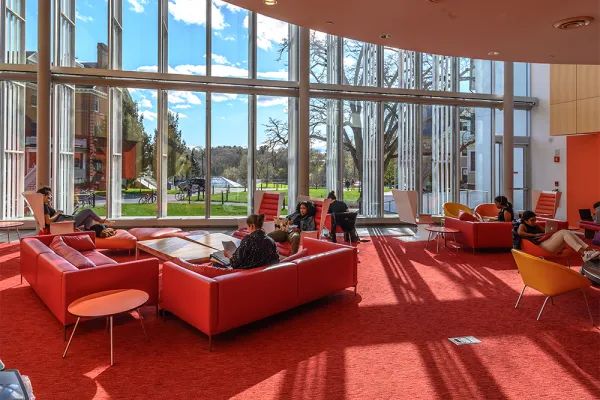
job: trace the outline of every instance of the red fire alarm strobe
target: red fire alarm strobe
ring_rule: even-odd
[[[554,162],[556,163],[560,162],[560,156],[554,156]]]
[[[558,187],[559,185],[559,181],[555,181],[554,185],[555,183],[555,187]]]

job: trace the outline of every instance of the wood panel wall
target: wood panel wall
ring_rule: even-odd
[[[550,76],[550,99],[551,117],[550,132],[551,136],[558,136],[600,132],[600,66],[580,65],[551,65]]]

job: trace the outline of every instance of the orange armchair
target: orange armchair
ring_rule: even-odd
[[[458,218],[459,216],[459,212],[462,211],[472,215],[473,213],[471,209],[465,205],[458,203],[452,202],[448,202],[443,204],[443,211],[445,216],[447,217]]]
[[[516,303],[515,308],[517,308],[526,287],[529,286],[545,295],[546,298],[536,320],[539,320],[541,316],[548,299],[553,301],[553,297],[559,295],[576,290],[581,290],[583,294],[592,324],[594,323],[585,294],[584,289],[591,286],[591,281],[579,273],[575,271],[556,263],[542,259],[536,257],[517,250],[512,249],[512,253],[524,284],[523,288]]]
[[[479,205],[474,209],[474,213],[482,218],[484,218],[497,217],[499,213],[499,209],[496,207],[495,203],[483,203]]]

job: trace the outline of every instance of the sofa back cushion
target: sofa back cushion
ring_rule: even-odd
[[[82,251],[81,254],[92,262],[96,266],[114,265],[118,264],[116,261],[95,250],[88,250],[86,251]]]
[[[228,269],[213,267],[211,263],[199,264],[193,264],[179,258],[175,258],[172,262],[178,265],[189,270],[210,278],[215,278],[215,277],[229,274],[237,272],[233,269]]]
[[[474,222],[478,222],[478,219],[474,216],[462,210],[460,210],[458,215],[458,219],[464,221]]]
[[[304,248],[296,253],[296,254],[291,255],[281,260],[280,259],[280,263],[290,262],[300,258],[304,257],[308,255],[308,249]]]
[[[83,251],[93,250],[96,249],[94,242],[90,236],[86,235],[76,235],[72,236],[66,236],[62,237],[63,242],[68,246],[80,252]]]
[[[78,251],[68,246],[63,240],[61,236],[55,236],[51,243],[49,247],[58,255],[79,269],[93,268],[95,265],[89,259],[84,256]]]

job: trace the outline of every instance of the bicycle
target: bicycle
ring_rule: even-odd
[[[146,193],[140,197],[140,198],[138,201],[139,204],[146,204],[155,203],[157,199],[156,194],[153,190],[151,193]]]

